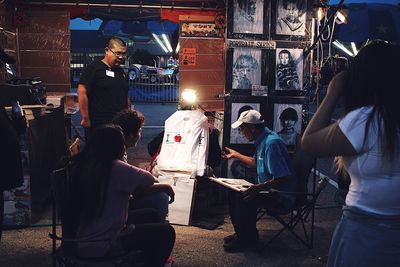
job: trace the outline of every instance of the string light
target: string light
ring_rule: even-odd
[[[335,46],[350,56],[354,57],[354,54],[349,50],[342,44],[338,41],[336,39],[333,43]]]
[[[153,36],[159,45],[163,50],[166,54],[167,53],[169,52],[168,50],[165,46],[161,41],[160,39],[156,34],[152,33]]]

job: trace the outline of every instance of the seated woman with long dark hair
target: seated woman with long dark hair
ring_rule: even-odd
[[[375,40],[361,49],[354,59],[348,71],[337,74],[329,84],[326,96],[306,128],[302,140],[302,146],[305,151],[315,156],[321,157],[336,156],[338,171],[345,170],[351,180],[341,220],[337,226],[332,239],[327,265],[328,267],[355,266],[400,266],[400,193],[400,106],[398,102],[400,98],[398,61],[400,61],[400,46],[383,41]],[[344,106],[344,116],[336,122],[331,123],[331,117],[341,99]]]
[[[77,216],[77,229],[75,238],[79,240],[77,247],[78,254],[83,257],[98,257],[110,255],[118,249],[127,251],[139,249],[143,252],[145,266],[163,266],[167,258],[171,253],[175,240],[175,231],[169,224],[165,223],[156,210],[150,209],[144,209],[128,212],[129,195],[151,188],[155,181],[154,177],[148,172],[121,161],[125,151],[124,137],[119,126],[110,125],[96,130],[82,152],[77,155],[75,167],[73,173],[73,189],[76,195],[73,206]]]

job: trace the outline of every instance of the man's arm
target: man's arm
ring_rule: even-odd
[[[235,158],[239,160],[245,164],[250,167],[256,167],[256,162],[254,158],[249,156],[244,155],[234,150],[227,147],[224,148],[225,152],[222,155],[223,158],[227,158],[227,159],[231,158]]]
[[[243,200],[250,200],[256,196],[260,191],[267,191],[272,188],[276,188],[284,184],[288,183],[295,178],[294,174],[289,166],[288,157],[283,154],[287,154],[286,149],[282,149],[283,144],[279,144],[279,142],[271,142],[268,146],[263,153],[264,157],[264,161],[263,162],[265,170],[270,175],[272,179],[267,179],[264,183],[256,184],[252,186],[247,190],[243,192]]]
[[[80,110],[81,116],[82,116],[81,125],[85,128],[89,128],[91,127],[91,123],[89,115],[88,107],[88,103],[87,90],[85,85],[79,83],[77,93],[78,91],[78,102]]]

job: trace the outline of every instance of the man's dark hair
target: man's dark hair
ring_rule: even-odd
[[[131,110],[125,110],[120,112],[115,115],[112,121],[112,123],[120,126],[121,127],[125,137],[126,138],[135,133],[137,133],[144,123],[144,116],[139,111]]]
[[[109,39],[108,40],[106,44],[106,47],[114,47],[116,43],[117,44],[123,47],[126,47],[126,45],[124,41],[121,38],[114,36]]]
[[[282,111],[282,112],[279,117],[280,121],[290,120],[297,121],[298,119],[298,115],[295,109],[294,109],[290,107]]]

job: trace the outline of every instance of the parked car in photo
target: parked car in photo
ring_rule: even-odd
[[[167,80],[171,81],[171,79],[172,79],[174,75],[178,81],[178,76],[176,76],[178,72],[176,68],[165,68],[167,69],[162,68],[144,65],[138,64],[134,64],[129,67],[128,72],[128,76],[131,81],[140,80],[138,81],[145,82],[155,83],[158,82],[166,82]]]

